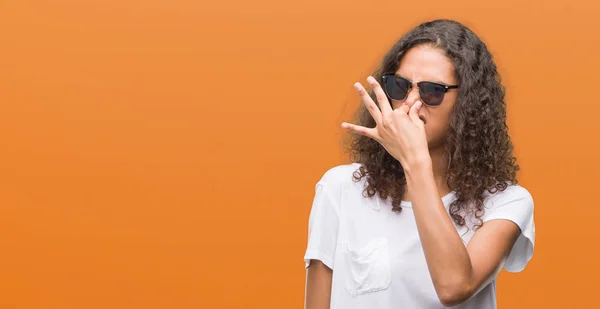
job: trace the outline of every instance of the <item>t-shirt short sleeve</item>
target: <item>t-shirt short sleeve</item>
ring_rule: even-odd
[[[497,192],[489,197],[491,198],[486,203],[485,213],[482,219],[483,222],[496,219],[504,219],[512,221],[519,226],[521,233],[513,246],[509,255],[504,265],[504,269],[510,272],[519,272],[523,270],[533,255],[535,238],[534,209],[534,203],[531,194],[523,187],[516,185],[508,186],[506,190]]]
[[[313,200],[308,222],[308,235],[307,248],[304,255],[305,269],[310,265],[310,259],[318,260],[333,270],[334,264],[334,258],[336,249],[338,232],[340,210],[341,194],[340,186],[331,176],[331,170],[320,179],[315,186],[315,194]]]

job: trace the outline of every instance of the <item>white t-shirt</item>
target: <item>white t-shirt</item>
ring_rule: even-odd
[[[383,200],[377,195],[369,199],[362,196],[366,178],[357,183],[352,180],[352,175],[361,165],[357,163],[331,167],[318,182],[309,218],[308,243],[304,258],[307,268],[311,259],[320,260],[333,270],[330,309],[374,308],[385,309],[427,308],[444,308],[436,294],[427,266],[410,202],[402,201],[402,213],[392,212],[391,199]],[[507,219],[516,223],[521,229],[521,233],[504,265],[504,269],[510,272],[521,272],[533,255],[535,229],[533,217],[533,200],[527,189],[513,184],[505,190],[487,196],[484,203],[486,210],[482,218],[483,222],[494,219]],[[470,300],[451,308],[472,309],[496,309],[496,283],[495,279]],[[454,225],[466,246],[474,232],[471,228]],[[455,197],[452,192],[441,198],[447,209]]]

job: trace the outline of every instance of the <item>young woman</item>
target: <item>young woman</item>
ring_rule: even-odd
[[[370,93],[359,82],[354,85],[364,104],[357,113],[356,124],[342,123],[351,132],[349,149],[353,163],[330,168],[318,181],[309,219],[308,243],[304,258],[307,274],[305,305],[307,309],[336,308],[350,309],[357,308],[445,308],[496,309],[495,278],[502,268],[512,272],[522,271],[532,256],[534,244],[533,198],[527,190],[517,184],[516,173],[519,169],[512,152],[513,148],[507,131],[504,92],[496,66],[486,46],[470,29],[455,21],[435,20],[420,25],[403,36],[384,57],[381,66],[373,76],[368,78]]]

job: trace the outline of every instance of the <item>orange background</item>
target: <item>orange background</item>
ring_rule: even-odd
[[[498,308],[596,308],[600,253],[591,247],[598,245],[600,212],[596,198],[600,165],[599,81],[600,5],[597,1],[386,1],[224,1],[54,0],[5,0],[0,5],[0,308],[301,308],[303,303],[305,273],[302,260],[306,242],[307,221],[316,182],[328,168],[348,161],[340,152],[341,122],[347,120],[359,103],[351,84],[365,80],[398,37],[421,21],[442,17],[460,20],[481,36],[493,52],[507,88],[509,126],[520,165],[520,183],[532,192],[536,205],[537,242],[534,258],[523,273],[499,275]]]

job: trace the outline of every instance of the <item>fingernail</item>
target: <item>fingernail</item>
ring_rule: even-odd
[[[357,81],[354,85],[354,87],[356,90],[360,90],[361,88],[361,84],[358,82]]]
[[[368,76],[367,79],[368,82],[372,84],[375,83],[376,83],[376,81],[374,77],[370,76]]]

